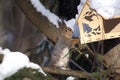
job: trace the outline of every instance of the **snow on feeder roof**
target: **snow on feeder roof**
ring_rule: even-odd
[[[116,18],[120,17],[120,0],[89,0],[90,6],[92,9],[97,10],[95,11],[103,17],[103,18],[108,19]]]

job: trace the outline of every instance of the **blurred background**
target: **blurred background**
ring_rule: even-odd
[[[27,45],[32,46],[28,43],[31,42],[32,42],[33,38],[33,35],[35,36],[37,36],[33,34],[36,34],[37,34],[37,30],[35,28],[29,21],[30,20],[27,20],[25,16],[21,11],[17,5],[14,0],[0,0],[0,46],[2,46],[4,48],[8,48],[13,51],[23,51],[24,48],[25,50],[25,46],[29,46]],[[31,43],[33,47],[34,44],[35,43]],[[32,39],[32,40],[30,39],[31,37]]]

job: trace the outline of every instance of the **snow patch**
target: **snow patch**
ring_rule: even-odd
[[[89,54],[85,54],[85,57],[88,58],[89,58]]]
[[[27,65],[26,66],[26,67],[34,69],[36,69],[41,73],[45,75],[43,76],[47,76],[47,74],[45,74],[45,73],[39,65],[31,62]]]
[[[18,71],[19,70],[25,67],[29,67],[34,69],[38,69],[39,71],[40,72],[44,74],[46,77],[46,75],[43,71],[40,66],[34,63],[32,63],[30,62],[28,57],[24,54],[20,52],[12,52],[8,49],[1,50],[3,49],[0,47],[0,54],[3,54],[4,55],[2,63],[0,65],[0,80],[3,80],[8,77],[12,75]]]
[[[65,80],[75,80],[75,77],[70,76]]]

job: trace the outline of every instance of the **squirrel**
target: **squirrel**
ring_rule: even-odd
[[[70,57],[68,53],[72,42],[72,36],[73,32],[71,28],[67,27],[60,27],[59,30],[60,33],[57,41],[52,52],[51,58],[49,66],[52,66],[58,68],[65,69],[69,69],[68,64],[69,60],[69,56]]]

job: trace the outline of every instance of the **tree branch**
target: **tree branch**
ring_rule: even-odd
[[[15,0],[18,5],[25,15],[35,26],[35,27],[39,29],[39,31],[46,35],[46,37],[55,43],[57,39],[58,35],[58,31],[56,27],[48,21],[48,19],[40,13],[37,12],[35,8],[34,8],[30,2],[30,0]]]
[[[59,69],[58,68],[46,67],[42,67],[42,69],[46,72],[56,74],[64,75],[68,75],[81,78],[87,78],[91,76],[86,73],[81,71],[65,70]]]

